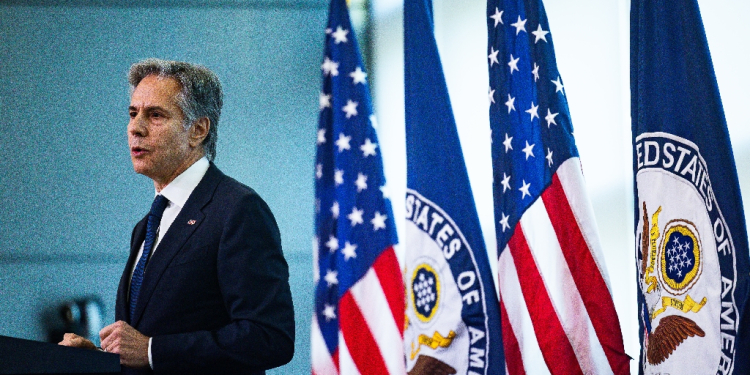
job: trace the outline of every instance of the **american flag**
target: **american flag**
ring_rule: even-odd
[[[541,0],[489,0],[487,6],[490,119],[491,124],[496,228],[499,255],[498,271],[503,340],[507,369],[510,374],[589,374],[629,374],[628,358],[625,353],[618,319],[611,296],[592,210],[586,192],[562,79],[557,69],[550,29]]]
[[[311,336],[313,374],[404,374],[403,330],[404,322],[404,282],[393,247],[397,239],[391,206],[386,194],[383,166],[371,108],[367,77],[351,25],[345,0],[332,0],[326,34],[325,55],[322,66],[323,88],[320,94],[320,111],[315,172],[316,199],[315,206],[316,233],[313,240],[315,293],[315,306]]]

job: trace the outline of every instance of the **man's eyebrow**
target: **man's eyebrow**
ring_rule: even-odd
[[[155,106],[147,106],[142,109],[145,111],[152,111],[156,110],[163,111],[167,111],[165,107],[159,106],[153,105]],[[137,107],[131,105],[128,108],[129,111],[133,110],[137,110]]]

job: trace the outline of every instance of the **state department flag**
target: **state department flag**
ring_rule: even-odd
[[[315,289],[314,313],[311,336],[312,373],[318,375],[341,374],[405,374],[402,330],[404,326],[404,287],[402,275],[393,247],[397,239],[390,202],[384,198],[381,188],[385,185],[382,160],[373,121],[367,75],[361,58],[345,0],[332,0],[325,40],[325,55],[322,66],[323,87],[319,97],[320,111],[315,172],[316,212],[315,220],[316,232],[313,242]]]
[[[430,0],[409,0],[404,2],[405,100],[407,155],[406,240],[407,327],[404,335],[407,369],[410,375],[423,374],[504,374],[503,354],[497,298],[485,247],[459,140],[433,31],[432,4]]]
[[[747,373],[748,354],[746,345],[738,343],[738,329],[746,325],[739,318],[745,310],[748,285],[748,244],[742,204],[732,149],[697,0],[633,0],[631,7],[631,98],[634,184],[635,194],[635,222],[639,317],[641,343],[640,374],[716,374]]]
[[[552,35],[542,2],[538,0],[489,0],[487,8],[490,117],[492,144],[496,230],[498,249],[498,272],[503,339],[508,373],[513,374],[628,374],[629,366],[603,260],[596,224],[586,191],[562,78],[557,69]]]

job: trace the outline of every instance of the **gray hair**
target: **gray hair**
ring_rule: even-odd
[[[128,79],[130,84],[131,95],[141,80],[150,75],[155,75],[165,78],[173,78],[181,85],[181,91],[177,96],[177,104],[181,109],[185,118],[184,125],[186,130],[197,120],[204,117],[208,118],[210,122],[209,132],[202,144],[205,154],[209,161],[213,161],[216,154],[216,144],[218,136],[218,124],[223,102],[223,93],[219,79],[214,73],[204,66],[184,62],[172,61],[150,58],[134,64],[130,68]]]

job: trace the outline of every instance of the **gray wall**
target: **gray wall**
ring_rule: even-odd
[[[327,10],[324,0],[286,2],[236,1],[150,1],[139,7],[126,0],[97,2],[67,1],[3,2],[0,9],[0,162],[0,335],[46,340],[45,316],[64,300],[93,295],[103,299],[105,324],[113,322],[116,287],[127,255],[132,226],[147,212],[154,192],[150,180],[133,172],[127,149],[126,125],[129,96],[126,75],[130,63],[149,57],[192,61],[206,65],[218,74],[225,88],[225,106],[219,126],[219,139],[216,163],[223,171],[257,190],[274,211],[281,230],[284,249],[290,267],[297,326],[296,357],[276,373],[309,373],[309,327],[312,305],[310,238],[313,230],[313,158],[324,29]]]

